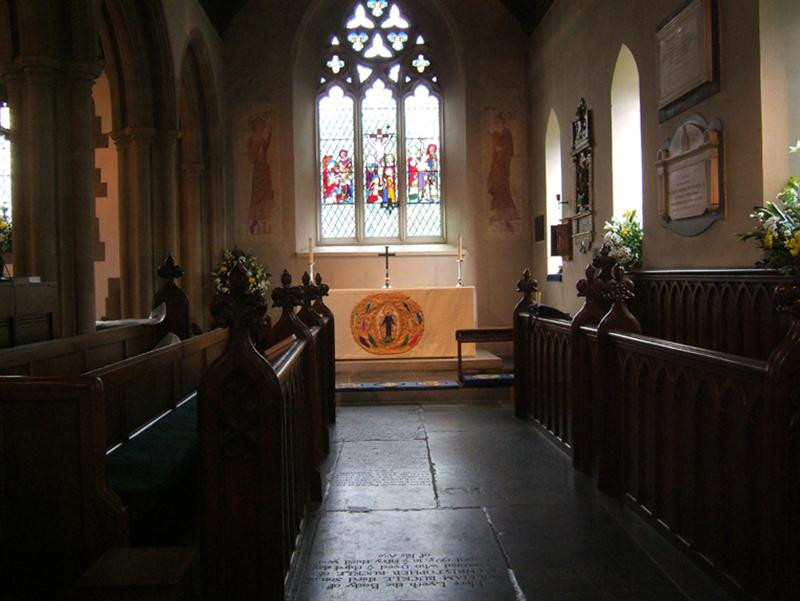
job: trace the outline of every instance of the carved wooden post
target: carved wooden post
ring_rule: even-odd
[[[526,268],[517,284],[517,291],[523,295],[514,308],[513,317],[514,339],[514,392],[515,414],[518,418],[525,419],[531,414],[531,381],[530,330],[529,326],[531,318],[528,311],[532,303],[533,294],[538,288],[538,281],[532,278],[530,270]]]
[[[327,351],[329,358],[325,366],[326,372],[326,384],[325,397],[327,409],[327,416],[330,423],[334,423],[336,419],[335,383],[336,379],[335,370],[335,322],[333,313],[329,307],[324,303],[324,297],[329,296],[329,285],[323,282],[321,274],[318,271],[315,276],[315,282],[320,295],[313,304],[313,309],[327,320],[327,324],[325,328],[325,334],[323,342]]]
[[[202,483],[206,591],[208,599],[255,600],[282,599],[284,574],[283,548],[286,544],[283,522],[286,506],[283,450],[286,446],[282,393],[277,374],[267,360],[255,349],[250,336],[251,327],[264,315],[267,308],[263,295],[249,289],[249,274],[241,260],[230,273],[231,292],[216,296],[211,308],[216,321],[230,328],[228,345],[224,354],[209,367],[199,386],[198,421]]]
[[[303,454],[304,471],[309,487],[308,492],[312,501],[322,501],[322,488],[319,467],[325,455],[324,449],[328,447],[328,431],[322,415],[322,402],[320,397],[317,367],[319,359],[313,334],[297,315],[294,308],[303,304],[304,296],[302,288],[298,286],[292,287],[292,276],[285,269],[281,276],[281,286],[272,291],[273,306],[283,309],[281,315],[272,328],[268,345],[275,344],[292,335],[308,343],[304,352],[303,365],[305,380],[304,401],[301,407],[295,407],[297,431],[299,448]],[[308,440],[310,435],[312,445]],[[306,433],[305,439],[302,432]]]
[[[611,271],[616,261],[608,255],[608,249],[604,247],[585,269],[586,278],[577,283],[578,296],[585,299],[584,304],[573,319],[571,329],[571,380],[573,451],[573,465],[576,469],[586,472],[591,472],[594,452],[593,445],[593,415],[595,390],[593,384],[594,376],[592,356],[587,343],[581,335],[581,326],[596,326],[611,306],[603,295],[602,284],[611,280]]]
[[[620,397],[619,383],[623,375],[608,337],[610,331],[641,334],[641,327],[638,321],[628,309],[627,304],[635,298],[633,282],[625,276],[625,269],[617,263],[612,270],[612,279],[600,284],[604,299],[612,304],[611,308],[597,326],[598,334],[599,395],[594,402],[595,416],[598,420],[599,438],[598,487],[608,494],[617,495],[622,493],[622,480],[623,442],[622,438],[624,414],[623,401]]]
[[[310,276],[307,271],[303,273],[302,280],[303,301],[298,316],[306,325],[310,327],[315,326],[324,327],[325,322],[321,314],[313,310],[312,303],[317,302],[320,298],[320,290],[311,280]]]
[[[323,423],[322,428],[327,433],[326,424],[331,421],[328,416],[329,404],[327,400],[328,377],[327,363],[333,360],[328,354],[328,348],[326,342],[326,319],[312,308],[312,303],[320,299],[320,289],[312,282],[309,273],[305,272],[302,278],[303,303],[297,317],[310,328],[315,326],[320,328],[316,343],[317,357],[316,369],[319,395],[319,404],[322,414]],[[323,457],[329,453],[329,436],[323,436]]]
[[[764,460],[761,484],[762,516],[762,547],[759,554],[764,563],[760,570],[764,598],[787,599],[799,597],[797,578],[792,578],[800,568],[797,549],[800,542],[800,533],[789,525],[800,523],[800,508],[797,503],[800,498],[800,458],[797,441],[800,437],[800,280],[777,285],[775,295],[776,311],[790,316],[791,322],[787,335],[771,354],[768,363],[762,435]]]
[[[164,285],[154,296],[152,306],[156,307],[163,303],[166,305],[166,316],[164,320],[158,327],[158,334],[160,338],[171,332],[183,340],[190,337],[189,299],[185,292],[176,284],[176,280],[183,275],[183,269],[176,262],[171,252],[157,270],[157,275],[165,281]]]

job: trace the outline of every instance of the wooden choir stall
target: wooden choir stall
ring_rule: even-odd
[[[600,490],[620,498],[737,595],[773,601],[800,598],[800,436],[798,414],[797,367],[800,363],[800,285],[796,278],[761,270],[700,270],[634,273],[630,279],[605,249],[586,267],[586,276],[576,287],[585,304],[572,320],[543,318],[527,308],[536,283],[527,273],[523,300],[515,311],[515,414],[533,418],[542,431],[572,457],[575,468],[593,475]]]

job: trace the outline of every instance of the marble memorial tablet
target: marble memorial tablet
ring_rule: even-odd
[[[682,235],[696,235],[708,228],[713,222],[723,216],[722,203],[723,197],[721,151],[721,125],[718,120],[708,124],[700,115],[691,115],[680,124],[673,135],[659,150],[656,164],[659,184],[659,209],[664,225]]]
[[[667,105],[687,94],[699,86],[713,79],[712,47],[710,13],[710,0],[694,0],[657,32],[659,79],[659,108],[663,108]]]

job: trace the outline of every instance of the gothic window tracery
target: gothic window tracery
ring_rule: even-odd
[[[319,239],[320,243],[431,242],[444,240],[441,180],[441,101],[434,61],[426,40],[399,3],[382,0],[356,2],[338,30],[331,35],[323,61],[317,105],[317,144],[319,167]]]

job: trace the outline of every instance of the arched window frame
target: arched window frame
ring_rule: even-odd
[[[315,171],[317,175],[316,192],[316,242],[322,245],[414,244],[441,243],[446,239],[445,222],[445,197],[443,172],[444,138],[443,99],[435,66],[438,62],[423,33],[399,2],[385,2],[385,13],[373,19],[378,24],[397,6],[409,22],[408,39],[402,50],[395,52],[392,57],[367,59],[347,41],[347,34],[355,31],[346,27],[360,5],[370,12],[366,1],[362,0],[352,4],[335,31],[331,31],[327,46],[320,54],[321,73],[315,103]],[[397,187],[398,236],[368,237],[365,231],[365,173],[362,119],[362,108],[368,91],[378,79],[390,91],[396,104],[396,123],[397,151],[395,160]],[[354,140],[353,172],[355,237],[324,237],[322,223],[322,188],[320,128],[320,102],[337,85],[353,103],[353,121]],[[407,99],[414,96],[419,85],[424,86],[430,96],[434,97],[438,104],[438,211],[439,235],[410,236],[408,230],[408,170],[405,157],[407,144],[405,115]],[[334,75],[329,64],[335,54],[345,61],[345,67]],[[429,63],[423,72],[416,72],[413,63],[421,53]],[[361,81],[358,71],[358,64],[372,67],[372,72]],[[396,82],[388,76],[390,66],[400,64],[400,70]],[[375,31],[387,37],[388,32],[376,27]]]
[[[636,210],[639,223],[643,223],[644,202],[643,181],[644,174],[641,99],[641,82],[638,64],[630,48],[623,44],[618,54],[612,78],[610,101],[611,106],[612,184],[612,215],[620,219],[626,211]]]
[[[0,152],[8,152],[8,174],[0,173],[0,211],[6,210],[10,218],[12,209],[11,202],[12,196],[11,147],[12,139],[10,125],[10,112],[7,101],[3,93],[2,87],[0,90],[0,126]]]
[[[546,229],[545,234],[547,255],[546,260],[548,276],[560,274],[563,267],[563,258],[559,256],[552,256],[552,239],[550,233],[551,226],[560,224],[563,217],[563,206],[561,200],[561,196],[563,192],[563,163],[561,133],[558,117],[554,109],[550,110],[547,122],[545,138],[545,182],[546,192],[545,213]]]

